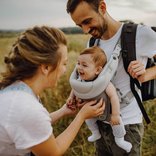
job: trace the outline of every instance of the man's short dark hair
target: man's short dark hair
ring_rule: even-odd
[[[73,13],[78,5],[82,2],[83,2],[83,1],[87,3],[91,6],[92,6],[93,9],[97,12],[98,12],[98,8],[101,0],[68,0],[67,5],[67,9],[66,7],[67,13]]]

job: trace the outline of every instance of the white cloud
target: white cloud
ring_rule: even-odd
[[[0,0],[0,29],[20,29],[29,27],[35,25],[50,25],[58,27],[70,26],[74,26],[75,25],[68,14],[66,12],[66,2],[68,1],[62,0]],[[105,0],[107,4],[108,11],[115,19],[120,20],[129,19],[133,20],[137,22],[142,22],[146,24],[152,25],[156,25],[156,1],[154,0]]]
[[[107,3],[108,11],[115,19],[119,20],[123,20],[128,19],[138,23],[143,23],[149,25],[156,25],[156,1],[154,0],[108,0],[106,1]]]

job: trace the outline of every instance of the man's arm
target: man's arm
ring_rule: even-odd
[[[130,75],[134,78],[138,79],[138,81],[142,83],[153,79],[156,79],[156,66],[155,66],[145,69],[144,65],[138,60],[134,60],[136,61],[131,61],[130,65],[129,63],[128,71]],[[156,55],[153,57],[156,58]]]
[[[145,70],[147,71],[142,75],[138,77],[138,81],[142,83],[153,79],[156,79],[156,66],[152,66],[154,67],[151,67]]]
[[[138,77],[138,79],[141,83],[154,79],[156,79],[156,66],[152,66],[154,67],[147,68],[145,73],[142,75]],[[155,61],[156,59],[156,54],[154,57]]]

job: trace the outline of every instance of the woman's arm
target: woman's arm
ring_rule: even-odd
[[[119,124],[120,110],[120,106],[119,99],[117,94],[116,89],[112,83],[110,82],[107,87],[105,91],[106,91],[106,93],[110,99],[111,104],[112,108],[111,120],[111,124],[114,125]]]
[[[52,135],[45,141],[40,144],[37,145],[30,148],[31,151],[38,156],[60,156],[64,154],[66,150],[67,150],[77,134],[79,130],[85,119],[87,119],[93,117],[98,116],[102,114],[104,110],[104,105],[102,100],[95,105],[96,101],[91,101],[86,103],[79,112],[76,116],[74,120],[72,122],[59,136],[55,138],[54,135]],[[53,113],[54,117],[58,113],[54,114]],[[57,118],[54,119],[58,119],[58,116]],[[59,118],[61,116],[60,114]]]
[[[66,104],[62,105],[64,106],[62,107],[58,110],[54,112],[50,113],[50,118],[51,116],[52,122],[53,124],[59,120],[61,118],[68,115],[72,115],[76,113],[76,107],[74,103],[73,105],[74,100],[74,96],[75,96],[73,92],[73,90],[71,90],[70,94],[67,100]]]
[[[52,120],[52,124],[53,124],[63,117],[68,115],[72,115],[76,113],[76,110],[69,109],[65,103],[61,108],[54,112],[50,113],[50,116]]]
[[[84,120],[80,115],[81,114],[78,114],[73,121],[64,132],[62,132],[59,136],[55,138],[55,137],[56,136],[52,135],[45,141],[40,144],[37,145],[31,148],[31,150],[35,155],[40,156],[62,156],[69,147],[72,142],[74,139]]]

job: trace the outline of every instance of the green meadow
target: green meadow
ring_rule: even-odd
[[[77,57],[78,55],[86,46],[89,36],[81,34],[75,34],[73,35],[67,35],[68,43],[68,64],[67,71],[65,74],[58,83],[58,85],[53,91],[49,90],[45,90],[43,94],[42,92],[41,98],[44,105],[50,113],[51,112],[56,110],[60,107],[65,103],[67,99],[71,89],[69,83],[69,78],[72,71],[76,62]],[[156,99],[149,101],[145,102],[146,109],[150,117],[152,122],[148,126],[145,122],[145,131],[142,146],[142,152],[143,156],[156,156]],[[87,137],[90,135],[90,131],[87,128],[85,124],[83,124],[83,125],[74,141],[66,153],[65,156],[94,156],[95,148],[94,149],[94,144],[87,141]],[[3,71],[5,66],[3,62],[4,56],[8,53],[11,46],[13,44],[17,37],[17,35],[0,36],[0,71]],[[70,123],[73,119],[73,117],[64,117],[66,118],[60,120],[59,122],[54,125],[53,124],[54,130],[54,132],[55,136],[56,136],[62,132]]]

